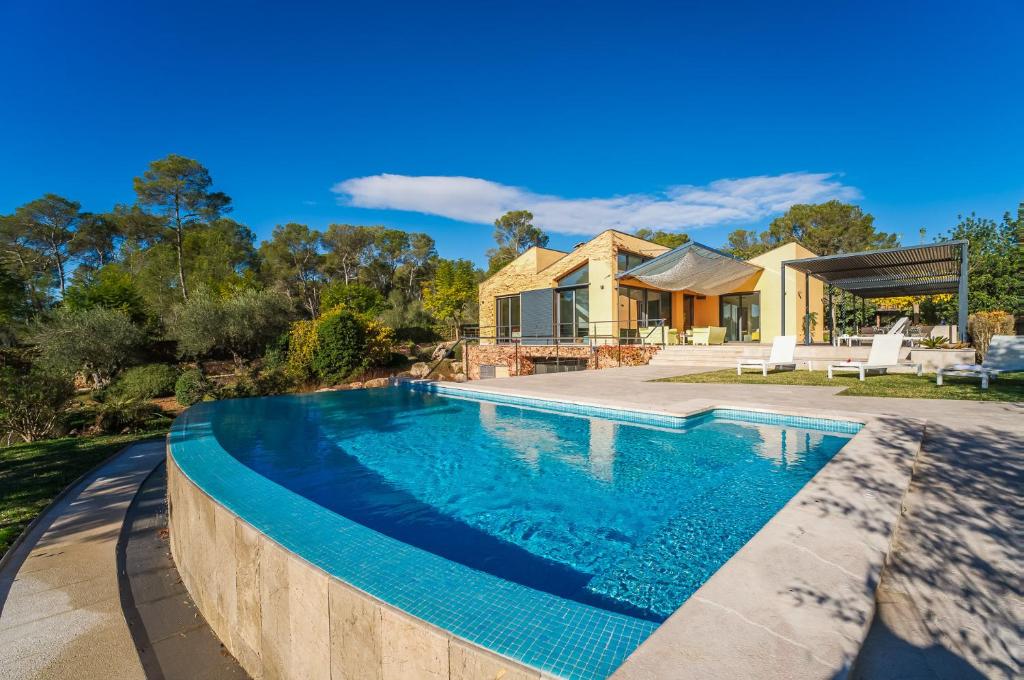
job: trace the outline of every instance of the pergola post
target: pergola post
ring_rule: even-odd
[[[961,251],[960,274],[958,292],[958,328],[959,340],[963,342],[969,340],[968,327],[968,244],[965,240],[961,245]]]
[[[780,335],[786,335],[786,263],[782,261],[781,268],[781,291],[780,300],[781,318]]]
[[[833,318],[833,288],[832,284],[828,284],[827,289],[827,307],[826,311],[827,317],[827,326],[829,333],[829,342],[831,345],[835,345],[835,332]]]
[[[810,345],[812,341],[811,339],[810,324],[809,293],[809,283],[810,275],[805,273],[805,309],[804,320],[805,344]]]

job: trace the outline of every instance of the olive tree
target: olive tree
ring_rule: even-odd
[[[174,311],[171,324],[171,334],[177,340],[179,353],[184,357],[201,358],[220,353],[230,354],[237,365],[261,355],[269,344],[287,329],[289,302],[284,296],[275,291],[251,289],[242,289],[227,297],[218,296],[200,288]]]
[[[90,378],[95,387],[105,387],[130,361],[134,353],[144,341],[144,334],[131,320],[127,314],[121,310],[97,307],[77,310],[62,307],[50,321],[40,326],[35,335],[35,342],[40,353],[39,364],[63,375],[82,373]]]

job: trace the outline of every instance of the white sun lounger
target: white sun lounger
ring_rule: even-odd
[[[741,375],[744,368],[759,368],[766,377],[769,367],[782,368],[790,368],[795,370],[796,364],[794,357],[797,336],[776,336],[773,341],[770,356],[767,360],[758,358],[740,358],[737,363],[737,375]]]
[[[875,370],[884,371],[889,368],[906,367],[912,367],[916,369],[916,374],[920,376],[923,370],[922,364],[902,363],[898,360],[904,337],[900,334],[895,335],[879,335],[874,337],[867,361],[853,361],[830,363],[828,367],[828,378],[832,380],[834,371],[857,371],[861,382],[865,380],[866,372]]]
[[[988,389],[990,379],[996,379],[1001,372],[1024,371],[1024,336],[1010,336],[993,336],[990,343],[984,362],[980,364],[959,364],[938,369],[936,376],[936,385],[943,386],[943,377],[950,375],[978,378],[981,380],[981,389]]]

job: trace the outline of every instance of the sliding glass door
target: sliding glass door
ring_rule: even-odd
[[[560,340],[580,339],[589,337],[589,287],[579,287],[578,288],[560,289],[556,291],[556,307],[558,336]]]
[[[726,328],[726,340],[746,342],[760,341],[760,311],[759,292],[750,293],[723,295],[720,299],[720,311],[721,325]]]

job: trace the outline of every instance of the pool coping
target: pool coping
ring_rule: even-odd
[[[859,416],[823,418],[816,412],[774,408],[756,409],[747,405],[735,406],[727,404],[708,402],[682,412],[649,409],[619,408],[603,403],[596,403],[545,397],[540,399],[534,395],[515,395],[503,390],[496,391],[458,386],[446,386],[444,391],[453,396],[506,398],[510,396],[527,399],[542,409],[545,402],[589,408],[605,412],[616,411],[680,419],[692,418],[716,409],[729,409],[795,418],[832,421],[839,420],[856,422],[862,425],[861,433],[855,435],[833,459],[799,492],[739,551],[718,570],[713,577],[636,649],[615,673],[615,677],[627,678],[640,677],[706,677],[709,673],[698,668],[713,669],[713,674],[721,674],[727,662],[732,661],[736,670],[730,676],[743,677],[742,669],[746,667],[751,677],[765,677],[762,668],[753,673],[753,667],[738,663],[744,657],[736,654],[735,645],[726,644],[724,659],[708,652],[713,646],[703,647],[695,642],[700,636],[694,637],[691,624],[698,616],[702,622],[696,628],[696,632],[714,630],[713,639],[721,640],[730,618],[751,622],[758,621],[764,613],[764,607],[745,613],[744,605],[728,606],[720,603],[729,600],[717,593],[725,582],[726,591],[741,583],[750,584],[750,575],[736,576],[732,574],[742,567],[752,547],[755,560],[759,550],[775,545],[779,539],[775,533],[797,529],[804,543],[823,534],[832,537],[837,528],[832,526],[827,533],[815,529],[816,522],[805,506],[813,507],[817,501],[810,493],[820,493],[831,484],[842,486],[843,474],[835,475],[837,461],[846,460],[844,453],[860,439],[861,444],[854,448],[854,468],[879,457],[869,455],[877,437],[876,429],[894,426],[880,421],[900,420],[904,429],[909,432],[917,428],[916,444],[897,448],[910,456],[895,456],[896,462],[888,475],[900,490],[899,499],[906,488],[914,456],[919,447],[923,426],[920,421]],[[899,510],[893,513],[885,512],[880,521],[885,540],[878,540],[874,535],[868,543],[857,540],[840,540],[838,546],[830,546],[830,553],[835,549],[841,550],[848,557],[861,560],[856,571],[845,569],[846,576],[863,572],[863,582],[869,585],[855,599],[858,612],[856,630],[845,624],[837,636],[820,642],[813,652],[793,642],[799,638],[798,625],[790,636],[780,632],[775,642],[788,641],[794,649],[780,649],[774,662],[782,662],[782,667],[789,669],[784,677],[796,677],[791,672],[795,667],[788,658],[796,650],[804,650],[796,654],[812,660],[814,665],[828,668],[833,671],[839,668],[848,668],[867,629],[873,607],[874,585],[881,569]],[[415,620],[438,633],[451,636],[455,641],[492,655],[491,662],[512,666],[506,669],[527,677],[548,676],[549,671],[542,671],[463,639],[452,633],[420,619]],[[304,557],[274,542],[281,550],[328,577],[375,600],[389,609],[400,611],[391,604],[367,594],[308,561]],[[750,594],[753,600],[779,600],[780,594],[792,591],[785,588],[780,591],[777,583],[767,588],[765,583],[755,592]],[[695,601],[707,606],[719,606],[721,626],[710,625],[706,612],[693,613]],[[787,605],[779,601],[768,607],[782,623],[789,625],[782,610],[793,609],[791,600]],[[223,506],[194,481],[188,480],[205,496],[224,511],[242,522],[246,521]],[[789,545],[816,554],[812,548],[794,543],[791,539]],[[890,509],[891,494],[887,493],[880,503]],[[812,616],[812,629],[820,629],[823,622]],[[873,439],[866,452],[858,453],[867,438]],[[856,594],[856,589],[846,584],[847,591]],[[749,635],[742,626],[736,634]],[[771,630],[771,626],[760,625],[760,630]],[[819,558],[821,563],[832,563],[824,558]],[[407,617],[416,618],[411,614],[403,614]],[[168,446],[169,459],[173,459]],[[791,517],[796,511],[802,514]],[[187,473],[182,471],[183,476],[188,479]],[[763,647],[762,642],[754,648]],[[805,677],[817,677],[812,674]],[[742,582],[735,581],[742,577]]]
[[[798,678],[833,679],[847,676],[867,635],[875,609],[875,592],[889,552],[927,424],[923,419],[829,411],[824,419],[857,421],[863,427],[822,469],[699,589],[626,659],[612,677],[616,680],[636,680],[654,678]],[[821,410],[786,407],[757,408],[715,400],[693,400],[691,407],[677,411],[649,410],[660,415],[695,416],[717,409],[732,409],[793,417],[823,418]],[[539,398],[529,391],[444,385],[445,389],[506,397]],[[605,403],[545,396],[543,400],[607,409],[615,407]]]

